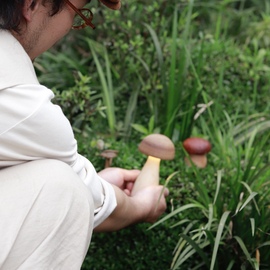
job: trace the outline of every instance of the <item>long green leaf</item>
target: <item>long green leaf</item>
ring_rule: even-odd
[[[256,235],[255,234],[255,219],[254,218],[250,218],[251,228],[252,232],[252,236]]]
[[[205,254],[202,249],[202,245],[204,247],[210,244],[209,243],[207,240],[206,242],[197,244],[196,242],[186,235],[184,234],[180,234],[180,238],[181,237],[186,240],[189,244],[199,255],[203,260],[205,264],[207,267],[208,269],[209,267],[209,260]]]
[[[205,247],[209,246],[209,242],[207,241],[202,242],[199,246],[197,244],[197,248],[195,248],[191,245],[188,245],[185,249],[180,255],[173,266],[172,270],[179,269],[178,267],[183,264],[186,260],[196,253],[197,249],[201,250],[200,253],[202,253],[204,257],[203,251],[202,251]],[[187,241],[190,243],[191,239]]]
[[[248,251],[246,246],[245,245],[243,241],[240,237],[236,236],[234,236],[234,237],[238,243],[246,257],[250,264],[257,270],[259,269],[258,266],[258,262],[257,264],[256,260],[253,260],[250,255]]]
[[[173,128],[172,115],[175,114],[175,101],[177,102],[180,100],[177,100],[176,95],[178,96],[177,90],[178,92],[179,90],[180,89],[175,89],[176,63],[177,55],[176,57],[177,39],[177,27],[178,15],[178,11],[175,7],[174,11],[173,22],[172,38],[171,53],[171,60],[169,84],[166,94],[167,105],[166,112],[166,126],[164,134],[171,138],[173,132]]]
[[[151,36],[155,46],[158,60],[161,71],[163,70],[163,55],[160,42],[159,43],[159,39],[155,31],[154,30],[149,24],[145,23],[144,24],[148,30]]]
[[[215,194],[214,199],[213,205],[214,204],[215,204],[216,201],[220,190],[221,182],[221,176],[222,172],[219,170],[217,173],[217,185]]]
[[[209,204],[208,218],[208,222],[206,226],[205,227],[206,230],[211,230],[211,226],[213,221],[213,215],[214,213],[213,204]]]
[[[115,133],[116,122],[115,117],[114,101],[113,92],[112,81],[111,76],[109,59],[108,58],[107,52],[104,47],[103,49],[104,57],[105,57],[106,69],[107,79],[106,81],[106,76],[104,72],[95,50],[94,43],[89,38],[87,41],[89,45],[92,54],[97,68],[101,83],[103,92],[103,98],[106,109],[109,127],[112,134],[113,136]]]
[[[252,192],[246,200],[241,207],[240,206],[239,212],[254,198],[258,193],[254,192]]]
[[[242,181],[241,182],[246,188],[249,192],[251,195],[252,193],[252,191],[248,184]],[[260,216],[260,210],[255,199],[253,198],[252,198],[257,211]]]
[[[165,216],[165,217],[161,219],[157,222],[148,228],[151,229],[162,223],[172,217],[188,209],[195,208],[205,209],[205,207],[203,205],[199,204],[191,203],[193,204],[187,204],[178,208],[169,214]]]
[[[217,233],[216,235],[214,247],[212,255],[210,270],[213,270],[216,262],[218,249],[221,242],[222,235],[226,221],[230,213],[230,211],[225,211],[222,216],[219,224]]]

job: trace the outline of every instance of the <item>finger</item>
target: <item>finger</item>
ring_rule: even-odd
[[[127,189],[124,189],[124,193],[129,196],[131,195],[131,191]]]
[[[132,182],[127,182],[126,185],[126,190],[127,188],[130,192],[131,191],[134,185],[134,183]]]
[[[141,171],[136,169],[130,170],[123,169],[122,171],[123,175],[124,181],[129,182],[135,182],[135,181],[137,178],[140,172]]]
[[[167,188],[165,188],[163,192],[163,193],[166,198],[169,194],[169,189]]]

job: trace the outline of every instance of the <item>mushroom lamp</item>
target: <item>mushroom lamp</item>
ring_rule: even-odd
[[[105,163],[104,168],[107,168],[111,166],[113,158],[115,158],[117,156],[118,152],[117,150],[112,150],[109,149],[105,150],[99,155],[105,158]]]
[[[132,191],[132,195],[138,191],[148,186],[155,185],[159,185],[159,178],[160,160],[172,160],[175,155],[175,148],[173,143],[167,136],[160,134],[152,134],[145,137],[141,142],[138,147],[139,151],[144,154],[148,156],[147,160],[134,184]]]
[[[189,167],[190,165],[191,167],[190,160],[199,168],[205,168],[207,164],[207,153],[211,150],[211,146],[210,142],[202,138],[194,137],[192,137],[187,139],[183,142],[183,146],[189,155],[189,158],[185,156],[185,162]]]

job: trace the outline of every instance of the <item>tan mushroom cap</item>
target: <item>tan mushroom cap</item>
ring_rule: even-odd
[[[148,156],[159,158],[163,160],[171,160],[174,158],[175,154],[175,147],[173,143],[167,136],[160,134],[152,134],[147,136],[141,141],[141,142],[138,147],[140,152]]]
[[[202,138],[196,137],[192,137],[187,139],[183,142],[183,146],[188,153],[192,155],[203,155],[208,153],[211,149],[211,145],[209,141]]]
[[[113,158],[117,156],[118,152],[117,150],[113,150],[108,149],[106,150],[105,150],[99,155],[106,158]]]

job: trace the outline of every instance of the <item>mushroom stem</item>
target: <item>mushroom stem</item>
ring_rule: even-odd
[[[107,158],[106,157],[105,162],[104,168],[109,168],[111,166],[112,162],[112,158]]]
[[[199,168],[205,168],[207,164],[207,159],[206,155],[202,155],[190,154],[188,159],[187,157],[186,156],[185,161],[188,166],[192,166],[191,165],[190,160],[191,160],[194,164],[196,166]],[[189,161],[189,157],[190,159]]]
[[[159,185],[159,175],[160,163],[160,159],[155,157],[149,156],[148,156],[147,160],[142,169],[134,184],[131,194],[132,195],[133,195],[138,191],[146,187],[154,185]]]

